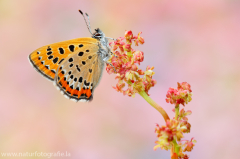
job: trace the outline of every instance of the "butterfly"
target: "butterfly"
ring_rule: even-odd
[[[58,90],[67,98],[75,101],[79,101],[84,102],[93,100],[93,91],[97,86],[101,78],[104,66],[104,63],[110,64],[113,68],[112,64],[107,62],[110,57],[112,53],[109,44],[108,39],[114,40],[113,38],[105,37],[105,35],[98,27],[93,34],[91,31],[89,17],[87,13],[84,15],[80,9],[79,11],[83,16],[86,23],[89,31],[92,35],[92,37],[87,37],[74,39],[56,43],[47,45],[40,48],[32,52],[29,56],[29,60],[32,65],[38,72],[51,81],[53,81]],[[88,22],[85,17],[85,15],[88,19]]]

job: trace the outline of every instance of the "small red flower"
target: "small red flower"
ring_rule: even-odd
[[[173,153],[171,157],[171,159],[178,159],[178,157],[177,153]]]
[[[144,59],[144,55],[143,52],[140,51],[136,51],[134,54],[133,61],[134,59],[134,62],[139,64],[140,66],[140,61],[141,63]]]
[[[124,52],[125,51],[130,52],[131,50],[131,45],[130,44],[127,44],[123,45]]]
[[[127,41],[131,42],[131,41],[133,37],[132,31],[128,30],[130,31],[126,31],[125,33],[125,37]]]
[[[183,152],[188,151],[190,152],[193,148],[193,146],[195,146],[194,142],[195,144],[196,142],[197,141],[192,138],[190,141],[187,140],[184,145],[185,146],[186,146],[184,150],[183,151]]]
[[[137,36],[133,37],[137,40],[134,41],[136,46],[138,46],[138,43],[143,44],[144,44],[145,41],[144,40],[141,36],[140,38],[140,34],[143,32],[139,32],[138,36],[136,37]]]

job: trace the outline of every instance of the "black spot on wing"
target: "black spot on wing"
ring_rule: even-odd
[[[79,73],[81,71],[78,65],[76,65],[76,67]]]
[[[69,49],[71,52],[75,52],[74,51],[75,46],[73,45],[69,45]]]
[[[62,54],[64,54],[64,49],[60,47],[61,48],[57,48],[59,49],[59,53]]]
[[[64,59],[64,58],[60,60],[58,64],[62,64],[61,63]]]
[[[79,52],[78,55],[79,56],[83,56],[84,53],[83,52]]]
[[[45,68],[49,70],[49,66],[47,65],[45,65]]]
[[[80,84],[81,82],[82,84],[83,79],[81,76],[79,79]]]
[[[49,60],[53,58],[53,56],[51,54],[48,58]]]
[[[72,62],[69,66],[69,67],[73,67],[73,66]]]
[[[57,57],[53,59],[53,63],[56,64],[58,61],[58,57]]]
[[[49,46],[48,45],[47,51],[51,51],[51,47]]]
[[[84,85],[87,86],[91,85],[90,84],[90,82],[87,83],[85,79],[84,81]]]
[[[69,60],[69,62],[73,62],[73,58],[69,58],[68,62]]]

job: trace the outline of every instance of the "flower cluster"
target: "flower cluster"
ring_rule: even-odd
[[[133,36],[132,31],[126,31],[124,37],[121,37],[109,44],[112,46],[113,52],[115,55],[110,58],[108,62],[112,64],[112,67],[111,65],[107,65],[106,69],[109,74],[113,73],[117,74],[116,79],[118,79],[118,82],[114,88],[113,86],[114,89],[126,95],[134,97],[136,93],[140,93],[138,92],[144,91],[148,94],[149,89],[155,85],[156,84],[156,80],[152,79],[152,76],[156,73],[153,71],[154,67],[147,66],[146,71],[144,71],[138,68],[137,63],[139,66],[142,61],[143,63],[144,57],[144,53],[141,51],[135,51],[132,47],[132,43],[134,43],[136,47],[137,46],[144,43],[144,39],[140,36],[141,32],[137,36]],[[123,89],[127,83],[128,87],[125,91]],[[140,76],[142,75],[143,77]]]
[[[182,104],[184,107],[186,103],[187,104],[192,100],[191,96],[192,98],[192,94],[191,91],[192,93],[191,86],[186,82],[181,83],[183,84],[178,83],[178,85],[177,89],[175,89],[171,87],[169,89],[166,96],[167,98],[166,97],[166,102],[168,103],[170,102],[172,104]]]
[[[167,93],[167,100],[166,98],[167,103],[171,102],[170,103],[175,105],[175,109],[174,110],[175,114],[174,118],[167,121],[165,125],[160,127],[158,124],[156,125],[155,132],[157,135],[158,139],[155,143],[157,144],[154,148],[155,151],[158,147],[159,148],[166,150],[171,150],[171,158],[174,159],[187,159],[189,158],[187,154],[183,154],[183,152],[192,150],[195,142],[197,141],[192,138],[190,141],[186,140],[182,140],[183,136],[183,133],[189,133],[191,128],[191,124],[188,122],[188,118],[185,116],[192,114],[191,110],[186,111],[182,108],[180,112],[179,110],[179,104],[185,105],[186,104],[191,101],[191,95],[192,97],[190,86],[188,83],[184,82],[182,84],[178,83],[178,87],[177,89],[171,88],[170,87]],[[185,141],[184,145],[182,142]]]

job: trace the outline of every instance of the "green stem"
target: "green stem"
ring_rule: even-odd
[[[178,103],[175,107],[175,118],[177,121],[179,114],[179,105]]]
[[[170,119],[168,115],[162,107],[160,106],[147,95],[145,91],[142,91],[138,93],[152,106],[157,110],[160,112],[163,117],[165,121],[166,122]]]
[[[173,145],[173,152],[175,152],[178,156],[179,154],[180,147],[177,143],[176,140],[174,140],[172,141]]]
[[[130,51],[126,53],[128,57],[132,57],[133,56],[132,51]]]

